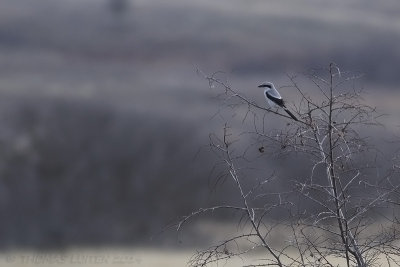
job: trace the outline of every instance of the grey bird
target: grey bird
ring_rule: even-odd
[[[264,95],[270,107],[279,107],[284,109],[284,110],[293,120],[298,121],[297,117],[291,112],[288,109],[285,105],[285,103],[282,98],[278,91],[276,89],[273,83],[269,82],[264,82],[257,87],[261,88],[265,88],[264,93]]]

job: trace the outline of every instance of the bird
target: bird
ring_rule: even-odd
[[[270,107],[279,107],[284,109],[284,110],[293,120],[298,121],[297,117],[286,107],[285,103],[282,98],[278,91],[276,89],[273,83],[267,81],[265,82],[264,82],[257,87],[261,88],[265,88],[264,93],[264,95]]]

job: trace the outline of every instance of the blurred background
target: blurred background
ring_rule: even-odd
[[[226,226],[230,216],[218,216],[201,223],[194,223],[178,236],[174,231],[162,231],[165,226],[196,209],[230,201],[235,196],[227,189],[216,192],[211,171],[216,160],[206,150],[209,133],[220,131],[225,120],[215,116],[219,103],[198,70],[208,73],[223,71],[228,73],[231,85],[250,97],[260,98],[256,86],[265,79],[281,86],[289,83],[285,74],[326,66],[333,61],[343,69],[366,73],[362,83],[371,96],[380,95],[376,103],[399,115],[400,17],[400,3],[396,0],[375,1],[371,0],[270,0],[193,0],[63,0],[0,0],[0,238],[1,260],[9,266],[43,266],[43,255],[55,261],[54,250],[68,254],[65,266],[76,257],[80,265],[130,264],[134,266],[168,266],[184,266],[194,249],[208,245]],[[100,256],[100,262],[94,262],[93,255]],[[281,93],[290,95],[289,89],[283,89]]]

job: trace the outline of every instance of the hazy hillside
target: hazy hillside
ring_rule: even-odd
[[[326,66],[332,60],[344,69],[365,72],[364,88],[371,91],[396,90],[399,82],[398,67],[400,63],[400,6],[396,0],[374,1],[357,0],[328,2],[315,0],[285,1],[234,1],[128,0],[121,10],[113,9],[107,0],[74,0],[64,1],[42,0],[0,0],[0,159],[0,234],[0,247],[36,247],[105,244],[136,244],[143,242],[169,222],[193,209],[220,200],[213,190],[215,181],[210,173],[215,161],[203,148],[196,159],[197,151],[208,143],[208,133],[220,130],[226,119],[215,115],[219,104],[207,82],[195,72],[198,68],[206,72],[226,71],[234,87],[259,101],[258,83],[267,79],[283,86],[287,81],[285,72],[306,71],[310,67]],[[286,159],[267,162],[280,170]],[[229,188],[222,193],[225,199],[230,196]],[[391,99],[391,106],[397,108],[397,101]],[[291,96],[290,90],[283,90],[285,96]],[[275,186],[284,186],[284,180]],[[264,164],[260,158],[257,164]]]

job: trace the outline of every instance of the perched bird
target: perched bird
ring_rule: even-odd
[[[264,95],[270,107],[279,107],[284,109],[284,110],[293,120],[298,121],[297,117],[291,113],[285,105],[285,103],[273,84],[274,83],[268,82],[264,82],[257,87],[261,88],[265,88],[264,93]]]

